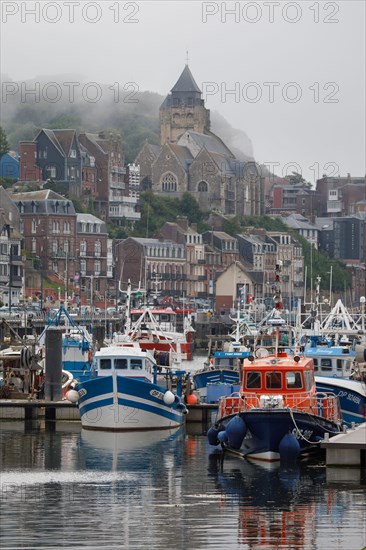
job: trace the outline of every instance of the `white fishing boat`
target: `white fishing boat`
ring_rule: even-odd
[[[165,369],[157,366],[151,353],[140,349],[120,346],[110,346],[97,351],[94,356],[94,368],[96,377],[87,381],[77,384],[75,391],[69,392],[68,399],[78,403],[82,425],[85,429],[124,431],[151,430],[173,428],[183,424],[187,410],[181,395],[181,391],[184,371],[175,371],[169,368]],[[165,380],[165,385],[157,384],[158,376]],[[172,385],[173,378],[177,387],[177,392],[173,394]]]

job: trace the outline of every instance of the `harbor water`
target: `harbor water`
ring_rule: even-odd
[[[366,545],[366,473],[359,469],[329,469],[319,461],[290,468],[281,466],[266,466],[227,456],[223,457],[219,450],[209,446],[199,425],[192,434],[192,427],[170,431],[123,433],[104,433],[83,430],[78,422],[53,422],[35,421],[31,423],[2,422],[0,435],[1,453],[1,517],[0,546],[2,550],[44,550],[67,549],[73,550],[162,549],[241,549],[362,550]]]

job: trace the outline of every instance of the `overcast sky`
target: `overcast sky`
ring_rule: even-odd
[[[277,175],[300,168],[304,176],[312,182],[323,173],[360,176],[365,174],[365,1],[342,1],[257,2],[143,1],[123,2],[105,0],[97,2],[67,1],[16,2],[2,0],[1,5],[1,72],[6,83],[9,79],[20,81],[48,75],[58,78],[63,94],[69,94],[69,89],[63,85],[63,75],[72,73],[74,81],[93,82],[106,85],[136,83],[136,88],[167,94],[184,68],[188,49],[189,66],[199,86],[205,93],[206,107],[220,112],[232,126],[244,130],[252,140],[256,161],[273,165]],[[2,108],[7,107],[3,97]]]

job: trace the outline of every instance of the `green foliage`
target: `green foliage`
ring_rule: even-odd
[[[17,180],[13,178],[0,178],[0,185],[5,189],[7,189],[13,186],[13,184],[17,182]]]
[[[199,208],[198,204],[194,197],[188,193],[184,193],[180,199],[153,194],[150,190],[141,194],[141,220],[135,224],[132,236],[139,237],[151,237],[163,226],[165,222],[175,222],[177,217],[185,215],[188,219],[189,223],[203,224],[205,216]]]
[[[8,142],[6,134],[2,126],[0,126],[0,158],[10,150],[9,142]]]
[[[233,236],[241,233],[249,228],[261,228],[267,231],[288,231],[288,227],[280,220],[276,218],[272,218],[264,215],[264,216],[253,217],[247,216],[242,218],[236,217],[231,218],[224,221],[224,231],[229,234]]]
[[[306,288],[315,288],[315,281],[317,276],[321,277],[320,287],[322,290],[326,290],[330,288],[330,278],[331,266],[332,268],[332,289],[335,291],[344,291],[345,288],[351,288],[351,276],[346,270],[345,265],[340,261],[330,257],[321,251],[317,250],[304,238],[297,233],[292,232],[294,236],[301,244],[303,248],[304,260],[305,266],[307,267]]]
[[[113,224],[107,224],[108,230],[108,234],[110,238],[118,240],[127,238],[131,233],[131,229],[128,224],[126,227],[125,225],[117,226]]]

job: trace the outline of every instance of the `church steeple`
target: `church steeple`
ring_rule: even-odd
[[[164,101],[160,108],[160,131],[161,145],[168,141],[175,144],[181,136],[188,130],[200,133],[204,133],[210,130],[210,117],[209,110],[205,109],[202,93],[195,80],[191,72],[187,63],[177,81]]]
[[[197,93],[201,95],[202,93],[194,79],[189,67],[186,63],[185,67],[178,80],[171,90],[172,94],[175,93]]]

